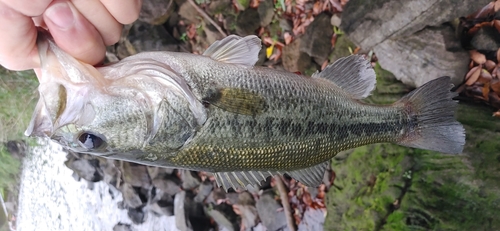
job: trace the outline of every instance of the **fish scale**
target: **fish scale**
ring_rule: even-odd
[[[97,68],[82,63],[66,54],[45,36],[40,35],[38,42],[43,78],[39,78],[41,96],[26,134],[49,137],[73,151],[132,161],[143,164],[213,172],[218,184],[226,189],[257,185],[268,176],[285,173],[308,186],[319,186],[331,158],[341,151],[372,143],[391,142],[405,146],[449,153],[461,153],[466,138],[462,125],[453,118],[456,104],[452,99],[456,94],[451,92],[450,79],[445,77],[430,82],[410,93],[392,105],[380,106],[363,103],[362,99],[368,96],[375,86],[375,73],[370,63],[364,57],[357,55],[342,58],[309,77],[272,69],[254,66],[262,43],[256,36],[239,37],[232,35],[211,45],[203,55],[169,52],[145,52],[124,59],[117,63]],[[52,91],[56,87],[63,90],[64,94]]]

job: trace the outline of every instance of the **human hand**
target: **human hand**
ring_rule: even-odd
[[[94,65],[100,62],[105,57],[106,46],[118,42],[123,24],[129,24],[137,19],[141,6],[142,0],[0,0],[0,29],[1,33],[0,40],[0,65],[12,70],[25,70],[39,67],[40,63],[36,46],[37,26],[46,27],[59,47],[72,56],[84,62]]]

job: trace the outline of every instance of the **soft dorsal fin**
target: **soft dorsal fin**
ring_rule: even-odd
[[[267,177],[280,174],[287,173],[291,177],[295,179],[305,185],[309,187],[315,187],[319,186],[322,182],[325,172],[331,161],[327,161],[308,168],[292,171],[285,172],[277,171],[251,171],[229,172],[218,172],[214,174],[218,186],[222,186],[226,191],[230,188],[237,189],[246,189],[249,185],[256,186],[260,186],[261,182],[265,181]]]
[[[341,58],[326,67],[323,71],[314,73],[312,77],[328,79],[344,90],[355,99],[362,99],[367,97],[375,87],[376,79],[376,75],[369,61],[360,55],[352,55],[347,57]]]
[[[261,40],[257,36],[253,35],[242,37],[235,35],[231,35],[223,39],[215,42],[202,54],[208,56],[218,61],[227,63],[236,64],[247,66],[254,66],[258,59],[258,55],[261,49]]]

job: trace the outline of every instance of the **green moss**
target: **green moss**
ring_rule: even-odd
[[[329,58],[330,62],[333,62],[338,59],[344,57],[351,55],[351,51],[355,49],[356,45],[347,38],[347,36],[343,35],[339,35],[336,40],[335,47],[331,54],[330,53]]]

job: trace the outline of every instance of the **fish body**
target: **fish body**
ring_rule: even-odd
[[[81,63],[63,52],[49,40],[40,35],[39,48],[42,66],[39,91],[40,99],[27,132],[28,135],[47,136],[66,147],[76,151],[152,165],[201,170],[215,173],[217,182],[226,188],[245,187],[249,184],[258,184],[268,176],[285,173],[309,186],[319,185],[330,159],[341,151],[372,143],[389,142],[448,153],[461,153],[465,140],[464,128],[453,118],[456,105],[452,98],[450,79],[446,77],[430,82],[391,105],[383,106],[369,105],[359,101],[370,94],[375,85],[375,74],[369,62],[362,57],[355,55],[340,59],[323,70],[309,77],[262,67],[254,67],[262,42],[255,36],[240,37],[230,36],[215,43],[202,55],[171,52],[145,52],[124,59],[117,63],[97,68]]]

